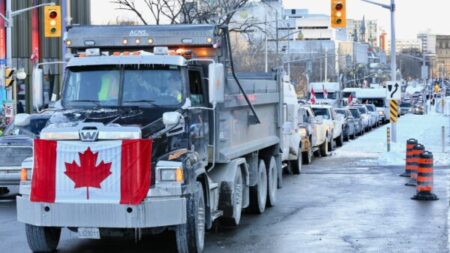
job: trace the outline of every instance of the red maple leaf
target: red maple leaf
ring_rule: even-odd
[[[112,163],[104,163],[104,160],[96,167],[98,153],[93,153],[89,148],[83,153],[79,153],[80,162],[80,166],[74,161],[71,163],[65,163],[66,169],[65,173],[75,184],[75,188],[87,187],[87,199],[89,199],[89,187],[97,188],[101,188],[100,184],[111,174],[110,168]]]

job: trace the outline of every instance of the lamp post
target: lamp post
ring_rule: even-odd
[[[396,78],[397,73],[396,68],[397,68],[396,63],[396,42],[395,21],[395,0],[391,0],[389,5],[385,4],[378,3],[371,0],[362,0],[362,1],[379,6],[386,9],[390,10],[391,18],[391,80],[394,85],[397,81],[397,76]],[[397,127],[396,123],[392,122],[391,123],[392,133],[391,138],[392,136],[392,142],[396,143],[397,141]]]

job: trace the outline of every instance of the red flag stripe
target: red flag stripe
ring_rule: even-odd
[[[151,164],[152,144],[152,140],[125,140],[122,142],[121,173],[121,197],[120,204],[138,205],[144,200],[150,187],[151,179]]]
[[[54,203],[55,201],[56,170],[57,148],[57,141],[40,140],[36,139],[34,142],[34,165],[32,178],[31,195],[30,197],[31,201],[40,202]]]

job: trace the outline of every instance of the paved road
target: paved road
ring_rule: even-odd
[[[449,170],[442,168],[436,168],[435,191],[441,200],[433,202],[418,202],[409,199],[416,193],[414,189],[403,185],[406,179],[396,176],[402,172],[402,167],[362,167],[356,161],[345,158],[331,157],[325,159],[315,160],[313,166],[305,166],[303,175],[285,177],[285,187],[279,191],[279,201],[276,207],[268,209],[264,215],[244,215],[241,226],[236,229],[220,229],[208,233],[205,252],[261,252],[375,252],[448,252],[447,224],[449,200],[447,194]],[[59,252],[148,252],[151,247],[153,252],[174,252],[174,246],[170,234],[153,238],[145,238],[145,242],[136,243],[131,239],[115,239],[82,241],[66,230],[63,234]],[[23,225],[16,222],[14,199],[0,201],[0,252],[28,252]]]

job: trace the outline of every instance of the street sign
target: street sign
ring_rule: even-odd
[[[389,100],[401,100],[401,86],[398,82],[394,83],[391,82],[387,84],[387,90],[386,99]]]
[[[391,100],[390,103],[390,121],[392,124],[396,124],[398,120],[399,113],[399,109],[398,102],[395,100]]]

